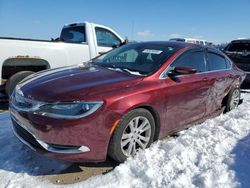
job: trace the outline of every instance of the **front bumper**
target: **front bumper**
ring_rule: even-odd
[[[69,161],[78,162],[98,162],[105,161],[107,156],[107,152],[110,136],[109,131],[111,126],[104,126],[113,124],[109,121],[113,118],[105,118],[104,120],[103,115],[91,116],[77,120],[62,120],[54,119],[26,112],[21,112],[17,111],[10,105],[11,118],[13,123],[13,132],[19,139],[22,142],[33,150],[47,156]]]
[[[12,119],[13,124],[12,127],[14,133],[19,140],[30,148],[35,151],[39,149],[40,150],[44,150],[48,152],[54,153],[65,154],[75,154],[89,152],[90,150],[91,149],[86,146],[67,146],[50,144],[36,138],[36,136],[29,131],[26,127],[13,116]]]

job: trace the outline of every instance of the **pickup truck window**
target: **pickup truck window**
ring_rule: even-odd
[[[69,27],[63,28],[62,32],[61,33],[60,40],[65,41],[63,42],[68,42],[79,43],[86,42],[85,27],[86,26],[76,26],[74,27]]]
[[[97,41],[97,45],[99,46],[110,47],[119,46],[121,42],[119,38],[110,31],[106,29],[97,27],[95,29]]]

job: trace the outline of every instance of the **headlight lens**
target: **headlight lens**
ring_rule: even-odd
[[[85,117],[93,113],[99,108],[102,106],[103,102],[63,102],[61,103],[49,104],[45,104],[40,106],[39,109],[34,112],[35,113],[50,117],[54,118],[69,119],[76,119],[80,118]]]

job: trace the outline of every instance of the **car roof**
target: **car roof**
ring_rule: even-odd
[[[238,43],[242,42],[245,43],[243,42],[250,43],[250,39],[239,39],[231,41],[231,43]]]
[[[162,45],[171,46],[177,48],[184,48],[193,46],[196,47],[194,46],[198,47],[202,47],[202,45],[191,43],[176,41],[150,41],[148,42],[140,42],[140,44],[145,44],[158,45]]]
[[[219,54],[224,55],[224,53],[223,53],[219,50],[215,48],[210,46],[206,46],[198,44],[184,42],[176,41],[149,41],[147,42],[130,43],[133,44],[142,44],[157,45],[170,46],[176,48],[178,50],[185,48],[193,48],[191,47],[195,48],[196,46],[196,48],[205,49],[215,52]]]

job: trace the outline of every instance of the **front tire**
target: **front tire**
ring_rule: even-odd
[[[5,89],[6,94],[10,97],[17,84],[26,77],[34,73],[35,72],[29,71],[22,71],[20,72],[19,72],[11,76],[8,80],[6,84]]]
[[[114,132],[110,141],[108,152],[109,156],[118,162],[124,162],[128,157],[133,156],[139,151],[137,150],[142,150],[150,146],[153,141],[155,130],[155,122],[153,117],[151,113],[147,110],[142,108],[137,109],[133,110],[128,113],[121,119]]]

